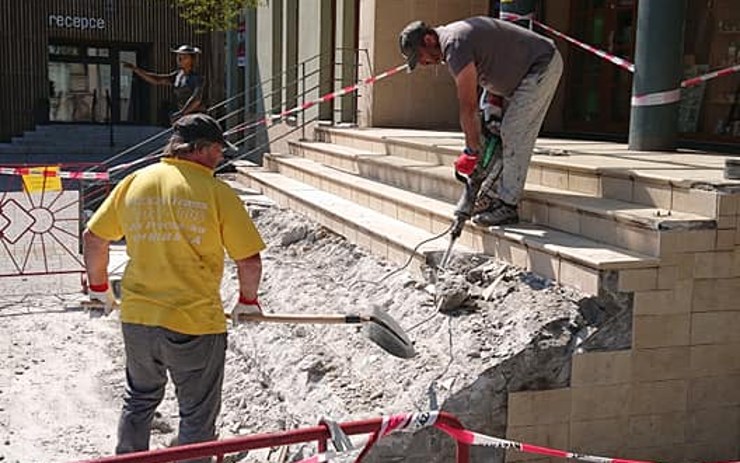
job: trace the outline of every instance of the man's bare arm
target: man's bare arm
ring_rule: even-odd
[[[88,284],[97,286],[108,282],[108,276],[107,271],[109,259],[109,241],[99,237],[88,229],[83,232],[83,252],[86,269],[88,277]]]
[[[244,298],[252,300],[257,299],[257,295],[262,273],[262,266],[260,254],[259,253],[251,257],[235,261],[237,268],[237,272],[239,281],[240,293]]]
[[[474,63],[472,61],[458,73],[455,79],[459,104],[459,116],[461,127],[465,135],[465,142],[467,147],[479,152],[480,148],[481,131],[478,110],[478,99],[477,94],[478,86],[477,71]]]

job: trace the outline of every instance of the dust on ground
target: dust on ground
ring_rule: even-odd
[[[456,413],[469,428],[494,434],[504,430],[506,391],[567,385],[569,374],[569,354],[614,313],[575,292],[485,257],[470,257],[454,263],[455,274],[442,283],[462,290],[462,296],[443,313],[436,311],[433,287],[403,270],[378,283],[398,267],[376,258],[337,235],[291,211],[275,208],[254,209],[256,223],[269,247],[263,254],[264,275],[259,298],[265,311],[279,313],[367,313],[375,304],[384,308],[413,338],[417,354],[413,359],[398,359],[378,348],[355,326],[248,324],[230,328],[222,411],[219,426],[220,437],[316,425],[323,416],[340,421],[407,411],[425,411],[436,407]],[[116,425],[124,387],[123,352],[117,317],[91,318],[87,312],[64,310],[69,301],[82,298],[81,294],[40,295],[22,298],[4,297],[0,307],[0,462],[66,462],[112,454],[115,444]],[[169,446],[177,432],[177,405],[170,385],[155,420],[151,448]],[[270,449],[237,458],[242,461],[292,461],[311,452],[312,447],[294,446],[287,450]],[[376,462],[417,449],[413,436],[379,445]],[[233,266],[227,266],[222,292],[228,308],[235,301],[237,284]],[[440,443],[440,451],[427,461],[442,461],[450,449]]]

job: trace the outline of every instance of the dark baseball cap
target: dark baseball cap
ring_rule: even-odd
[[[424,37],[429,28],[424,22],[416,20],[410,23],[399,33],[399,42],[400,50],[406,59],[409,71],[413,70],[418,63],[418,48],[424,45]]]
[[[194,143],[198,141],[204,141],[221,143],[223,146],[236,152],[238,148],[227,140],[223,135],[223,131],[219,123],[212,117],[203,113],[195,113],[186,115],[176,121],[173,126],[173,133],[181,137],[184,143]]]

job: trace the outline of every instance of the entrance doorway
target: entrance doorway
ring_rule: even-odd
[[[596,133],[625,133],[629,130],[630,101],[632,85],[632,74],[592,54],[579,49],[570,53],[571,64],[567,82],[567,98],[570,103],[566,110],[566,124],[568,130]],[[637,0],[571,0],[571,35],[596,47],[633,62],[634,52],[637,6]]]
[[[121,62],[129,62],[136,64],[140,62],[140,51],[124,47],[103,47],[88,45],[49,44],[48,48],[49,56],[48,72],[49,88],[49,122],[99,123],[103,124],[118,123],[143,123],[143,114],[137,102],[142,101],[133,84],[132,71],[123,67]]]

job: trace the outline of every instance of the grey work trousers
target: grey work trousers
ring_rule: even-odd
[[[562,57],[556,49],[553,57],[544,69],[527,74],[511,96],[507,99],[501,125],[501,136],[503,144],[503,168],[499,177],[495,178],[495,170],[483,183],[480,194],[492,198],[498,198],[511,205],[516,205],[521,198],[532,153],[539,132],[559,82],[563,66]]]
[[[216,438],[215,421],[220,411],[227,333],[195,336],[174,332],[165,328],[123,323],[122,328],[126,357],[126,378],[127,382],[122,413],[119,420],[117,454],[148,450],[152,420],[156,409],[163,399],[168,371],[175,385],[180,417],[178,445],[212,440]],[[198,463],[209,463],[211,458],[191,460]]]

